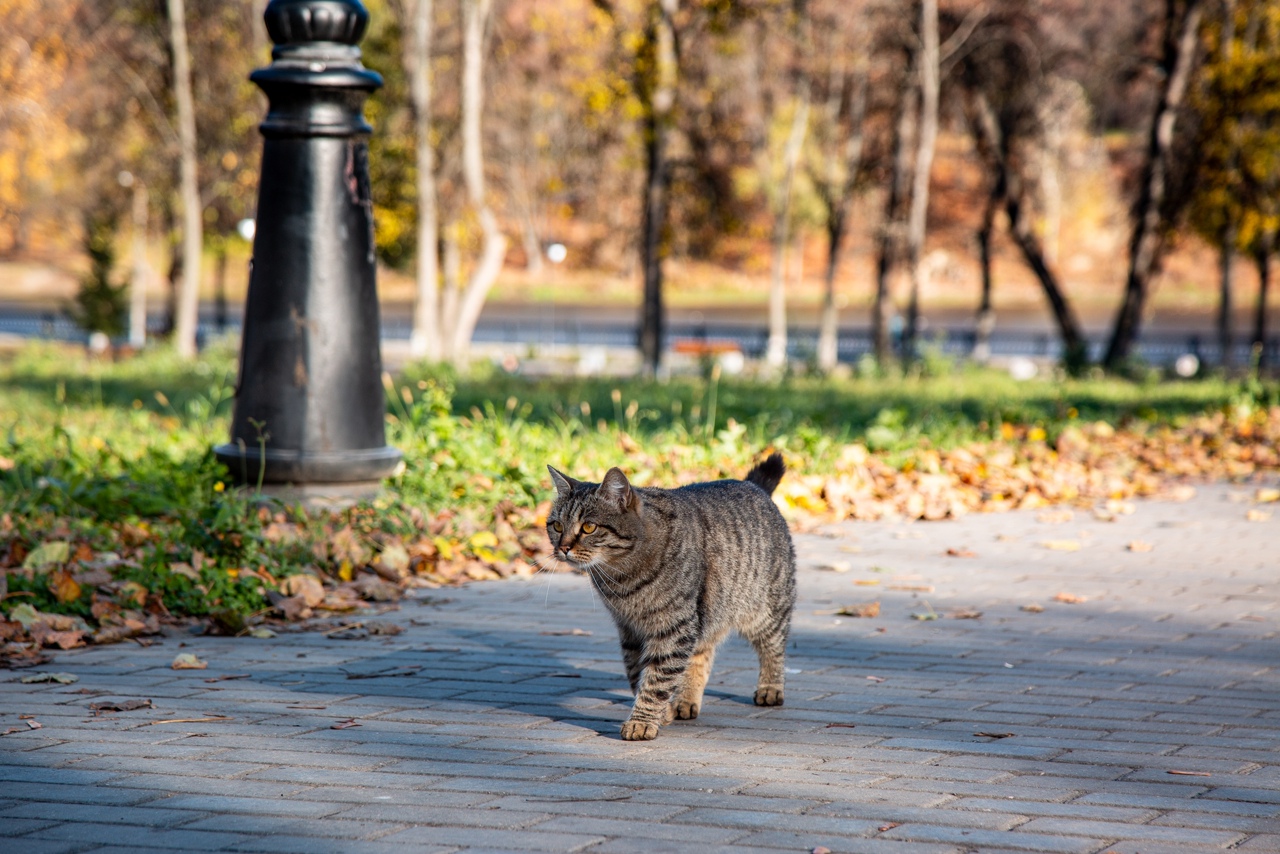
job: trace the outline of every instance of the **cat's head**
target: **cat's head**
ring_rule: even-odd
[[[605,567],[614,566],[635,547],[642,531],[642,501],[620,469],[611,468],[600,484],[578,481],[548,466],[553,481],[557,490],[557,498],[547,516],[547,533],[557,557],[581,568]]]

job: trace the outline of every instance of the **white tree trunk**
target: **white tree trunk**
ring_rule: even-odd
[[[791,209],[795,175],[807,130],[810,105],[807,88],[803,86],[798,94],[792,123],[783,154],[784,173],[775,209],[773,248],[769,303],[769,331],[766,350],[766,363],[772,368],[781,368],[786,362],[787,336],[785,289],[785,273],[791,226]]]
[[[439,310],[438,218],[434,152],[430,136],[432,116],[432,92],[430,70],[430,58],[433,35],[434,0],[408,0],[412,37],[404,57],[404,64],[409,78],[411,102],[415,124],[418,211],[417,246],[417,281],[410,346],[411,356],[437,361],[443,357]]]
[[[480,259],[473,269],[460,302],[454,330],[453,359],[465,363],[473,333],[486,297],[502,268],[507,248],[507,240],[486,200],[481,125],[483,106],[483,62],[484,33],[492,10],[492,0],[463,0],[463,63],[461,105],[461,127],[463,176],[469,202],[475,210],[482,235],[483,245]]]
[[[908,314],[904,336],[905,356],[911,358],[919,327],[920,295],[928,277],[923,251],[926,232],[929,186],[937,139],[940,83],[940,55],[937,0],[921,0],[921,25],[918,67],[921,93],[919,135],[907,231],[907,249],[911,280]]]
[[[146,289],[149,271],[146,255],[148,212],[148,192],[141,180],[135,176],[132,195],[132,270],[130,284],[129,341],[131,346],[138,348],[145,346],[146,340]]]
[[[772,369],[779,369],[786,364],[787,337],[785,286],[785,273],[791,226],[792,200],[795,178],[808,129],[811,97],[808,70],[803,68],[796,72],[794,89],[795,103],[792,121],[783,153],[783,175],[774,204],[773,249],[769,302],[769,330],[766,347],[765,362]],[[809,40],[808,13],[802,3],[797,3],[792,11],[792,38],[794,42],[794,62],[802,65],[805,60],[803,53]]]
[[[192,91],[190,57],[186,33],[184,0],[167,0],[174,65],[174,92],[177,108],[180,145],[180,193],[183,222],[183,269],[175,320],[175,344],[178,354],[184,358],[193,358],[197,351],[196,339],[203,239],[202,207],[198,188],[197,171],[196,127]]]

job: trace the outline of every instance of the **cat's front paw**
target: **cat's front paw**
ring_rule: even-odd
[[[754,699],[755,704],[761,706],[778,706],[783,704],[784,700],[783,690],[779,687],[761,687],[755,692]]]
[[[676,702],[675,709],[675,718],[682,720],[692,720],[698,717],[700,708],[698,703],[685,701]]]
[[[633,741],[638,740],[651,740],[657,737],[659,730],[659,725],[654,722],[637,721],[629,719],[622,724],[621,733],[623,740]]]

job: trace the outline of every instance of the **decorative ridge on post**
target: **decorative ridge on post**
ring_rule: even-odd
[[[214,451],[240,483],[288,485],[299,495],[354,497],[372,494],[400,462],[401,452],[385,444],[385,400],[381,382],[380,330],[366,136],[372,131],[362,115],[365,98],[383,84],[380,76],[362,66],[357,43],[366,29],[369,15],[358,0],[271,0],[263,15],[274,44],[272,64],[249,75],[267,95],[270,107],[260,129],[264,139],[257,217],[231,440]]]

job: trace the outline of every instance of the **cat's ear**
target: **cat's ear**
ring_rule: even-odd
[[[623,510],[631,510],[635,508],[638,502],[638,497],[625,475],[619,468],[614,467],[607,472],[597,492],[600,495],[616,505]]]
[[[571,494],[577,482],[563,474],[550,465],[547,466],[560,498],[564,498]]]

